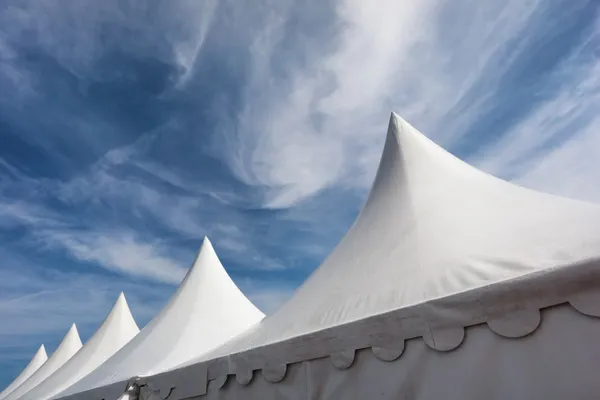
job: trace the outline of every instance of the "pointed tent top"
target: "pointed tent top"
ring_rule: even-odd
[[[81,341],[75,323],[73,323],[69,330],[51,357],[34,373],[21,385],[8,395],[4,400],[15,400],[19,399],[42,382],[51,375],[69,360],[82,346]]]
[[[67,354],[76,352],[80,348],[82,344],[77,328],[76,324],[73,323],[66,334],[61,342],[53,354],[50,358],[51,359],[58,355],[62,355],[63,352],[66,358]],[[67,357],[70,358],[70,356]]]
[[[189,284],[194,285],[194,282],[207,271],[214,271],[221,270],[225,271],[210,241],[207,236],[204,236],[200,247],[196,255],[196,257],[192,265],[187,272],[173,296],[174,297],[183,290],[183,287]]]
[[[44,343],[43,345],[42,343],[35,354],[34,358],[39,356],[47,359],[47,354]]]
[[[121,291],[106,319],[98,331],[100,331],[104,326],[108,326],[112,319],[118,319],[120,327],[125,327],[127,332],[135,331],[135,333],[139,332],[139,327],[138,327],[132,314],[127,301],[125,295],[123,291]]]
[[[80,350],[67,362],[41,383],[18,400],[46,400],[66,389],[94,370],[133,338],[140,331],[129,309],[123,292],[121,292],[108,315],[104,321],[94,334]]]
[[[59,395],[64,396],[125,380],[135,376],[147,376],[165,371],[213,349],[260,321],[264,316],[243,294],[228,275],[216,254],[208,238],[204,238],[202,245],[195,261],[178,288],[167,304],[141,332],[112,357],[87,376]]]
[[[43,345],[42,343],[34,355],[31,361],[31,362],[39,360],[41,363],[45,362],[48,358],[44,343]]]
[[[206,268],[209,266],[202,266],[197,267],[201,262],[202,257],[206,257],[206,259],[214,259],[210,262],[218,262],[220,265],[220,261],[213,247],[211,242],[208,237],[209,236],[204,236],[199,250],[195,261],[191,268],[191,269],[200,268]],[[222,264],[220,267],[222,268]]]
[[[201,245],[199,249],[195,260],[192,266],[189,271],[190,273],[195,270],[201,268],[216,268],[214,267],[209,267],[213,265],[218,265],[219,268],[224,269],[208,236],[204,236]],[[201,264],[206,263],[204,267],[195,267],[198,265],[203,265]]]
[[[115,352],[137,334],[140,330],[132,314],[123,291],[121,291],[111,310],[103,323],[94,335],[105,333],[112,337],[110,346],[102,352],[106,353],[108,351]]]
[[[77,328],[75,323],[73,323],[70,328],[67,334],[63,340],[63,341],[68,338],[68,340],[72,340],[76,337],[78,340],[79,338],[79,336]]]
[[[24,382],[44,364],[48,358],[47,355],[44,344],[42,344],[38,349],[30,361],[20,374],[0,393],[0,399],[3,399],[20,386]]]
[[[211,279],[216,279],[215,284],[220,282],[229,282],[233,283],[221,263],[208,237],[204,236],[203,240],[194,262],[187,272],[184,278],[177,289],[169,303],[165,308],[169,306],[174,299],[184,292],[186,287],[195,287],[207,283],[205,281],[209,275]],[[227,283],[224,286],[229,286]]]
[[[600,260],[600,206],[558,197],[520,187],[487,174],[465,163],[430,140],[397,115],[392,113],[381,161],[372,187],[366,202],[350,230],[322,264],[281,308],[263,320],[259,326],[202,358],[207,359],[235,353],[443,297],[464,292],[546,270],[570,267],[591,260]]]

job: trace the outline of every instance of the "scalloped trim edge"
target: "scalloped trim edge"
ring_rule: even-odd
[[[421,338],[431,349],[442,352],[453,351],[461,345],[465,337],[465,329],[471,326],[486,324],[490,330],[503,337],[511,339],[518,339],[534,333],[540,325],[542,310],[567,303],[577,312],[587,317],[600,318],[600,290],[571,295],[569,300],[539,308],[527,308],[510,311],[501,316],[495,316],[484,321],[462,326],[444,326],[425,324],[422,335],[399,339],[385,343],[374,343],[370,346],[349,349],[328,354],[333,366],[338,369],[343,370],[351,367],[355,359],[356,351],[369,348],[378,359],[385,362],[390,362],[401,358],[406,340]],[[207,393],[209,381],[214,381],[218,389],[222,388],[230,375],[234,375],[238,383],[242,385],[248,385],[253,379],[255,372],[260,371],[266,381],[274,384],[285,379],[289,365],[308,360],[304,360],[285,363],[269,364],[268,362],[261,368],[254,368],[236,363],[229,363],[229,372],[208,380],[208,364],[198,365],[197,372],[204,376],[196,381],[193,389],[180,387],[179,382],[162,378],[149,377],[145,379],[152,382],[154,387],[158,389],[164,400],[183,400],[190,397],[201,396]]]

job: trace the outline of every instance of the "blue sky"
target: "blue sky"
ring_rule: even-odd
[[[85,341],[93,332],[123,289],[139,324],[143,325],[162,307],[191,263],[204,235],[210,237],[224,265],[244,292],[266,312],[272,311],[300,284],[331,250],[351,224],[365,198],[379,160],[390,111],[394,111],[456,155],[493,174],[532,188],[600,203],[600,3],[595,0],[452,0],[309,1],[269,0],[134,0],[76,1],[0,0],[0,320],[0,386],[4,387],[16,375],[42,342],[52,352],[72,322],[76,322]]]

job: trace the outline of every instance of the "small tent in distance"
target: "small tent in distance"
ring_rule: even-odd
[[[96,388],[103,388],[101,397],[116,398],[123,393],[125,382],[131,378],[139,376],[147,376],[163,372],[204,354],[234,337],[259,322],[265,316],[243,294],[231,279],[218,258],[209,239],[205,238],[195,261],[177,290],[163,309],[139,334],[120,350],[87,376],[58,395],[64,397],[78,393],[81,398],[93,398]]]
[[[47,358],[47,354],[44,345],[42,344],[34,355],[30,361],[20,374],[0,393],[0,400],[5,398],[7,396],[24,382],[41,366],[46,362]]]
[[[76,354],[60,368],[30,391],[21,396],[19,400],[46,400],[52,398],[58,393],[74,384],[96,368],[138,334],[139,329],[129,309],[124,293],[121,292],[107,317],[94,334]]]
[[[33,374],[22,384],[3,400],[18,400],[25,394],[42,382],[51,375],[69,360],[82,346],[80,338],[75,324],[73,324],[59,345],[50,358]]]

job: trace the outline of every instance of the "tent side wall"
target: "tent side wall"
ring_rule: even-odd
[[[476,399],[517,400],[540,399],[596,399],[600,389],[600,380],[597,375],[597,361],[600,357],[600,319],[583,315],[566,304],[543,310],[540,326],[532,334],[517,338],[506,338],[496,333],[484,324],[466,328],[466,338],[458,348],[445,352],[433,350],[420,338],[398,343],[387,351],[370,348],[348,353],[346,359],[341,355],[336,359],[329,357],[288,365],[284,380],[278,383],[269,382],[275,377],[256,371],[248,385],[241,385],[234,376],[209,382],[207,395],[199,398],[210,400],[254,399],[258,400],[297,399],[399,399],[433,400],[442,398],[452,400]]]
[[[577,267],[576,273],[568,268],[496,285],[493,290],[484,288],[437,300],[260,348],[179,368],[139,380],[140,385],[158,390],[163,398],[170,393],[169,400],[227,398],[230,390],[243,398],[268,398],[294,384],[299,364],[303,372],[317,370],[316,378],[306,377],[298,385],[298,393],[304,393],[302,388],[322,386],[324,391],[338,380],[349,379],[348,387],[371,380],[372,369],[389,378],[390,382],[376,384],[390,393],[403,389],[402,378],[413,380],[408,371],[419,371],[423,374],[431,374],[430,378],[424,377],[424,382],[436,382],[440,375],[455,373],[455,367],[466,376],[476,376],[475,381],[484,379],[476,374],[486,372],[500,381],[515,378],[514,369],[519,370],[521,380],[532,379],[532,394],[542,393],[535,366],[548,367],[549,375],[562,373],[565,379],[548,381],[559,394],[562,389],[571,390],[575,382],[582,387],[575,394],[599,389],[600,380],[584,374],[599,359],[600,307],[600,262],[591,262]],[[119,397],[127,389],[127,381],[66,397],[70,400],[96,400]],[[334,364],[340,368],[350,366],[349,370],[339,372],[322,370],[321,363]],[[501,382],[496,382],[494,387],[506,394],[510,388]],[[422,397],[408,397],[419,399],[437,398],[425,390]],[[226,381],[224,392],[218,395],[212,392]],[[363,393],[368,396],[369,385],[364,383]],[[251,384],[236,389],[237,382]],[[459,378],[455,386],[467,385]],[[247,395],[240,395],[238,391],[249,391]],[[489,362],[489,368],[478,365]],[[511,364],[521,363],[526,369]],[[479,390],[473,385],[469,390]],[[264,390],[254,388],[262,385]]]

